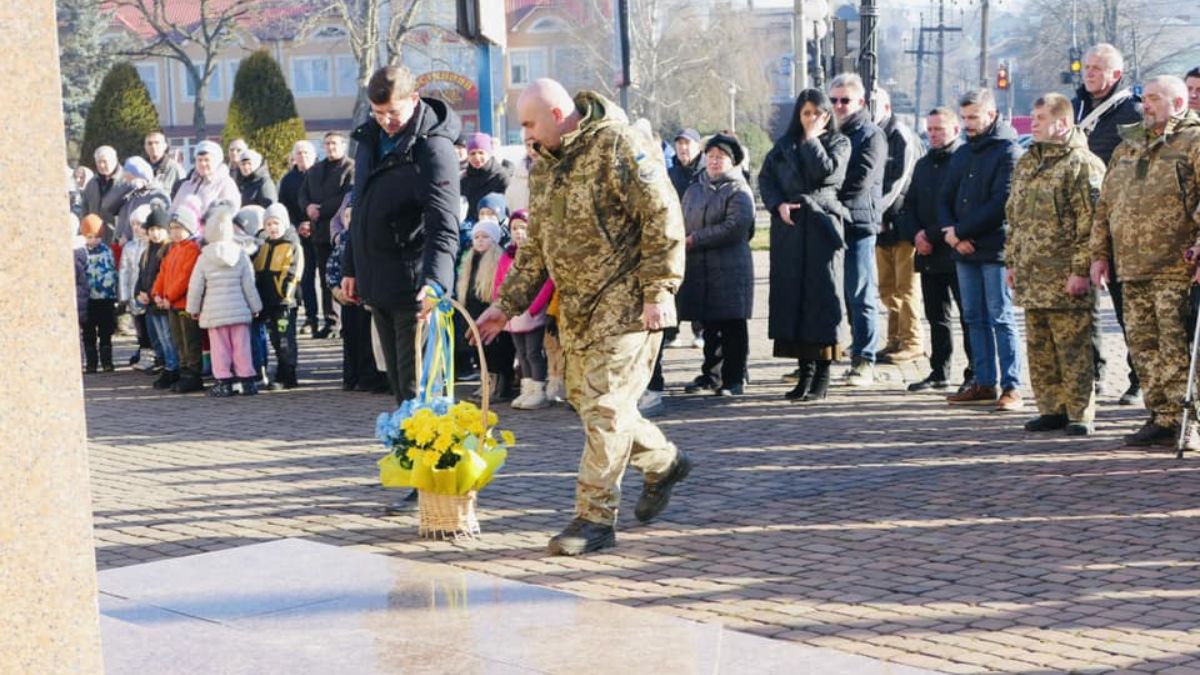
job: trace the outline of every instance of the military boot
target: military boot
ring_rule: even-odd
[[[644,483],[643,490],[635,510],[635,515],[640,522],[647,522],[660,514],[668,504],[674,485],[688,477],[693,464],[683,451],[679,449],[676,459],[668,470],[654,481]]]
[[[572,556],[616,546],[615,530],[613,526],[593,522],[580,518],[575,518],[561,533],[550,539],[548,546],[548,552],[552,555],[563,555]]]
[[[1155,445],[1157,443],[1168,441],[1174,438],[1175,432],[1172,428],[1163,426],[1156,424],[1152,418],[1146,422],[1138,431],[1125,437],[1124,441],[1127,446],[1142,447]]]
[[[1024,430],[1031,432],[1039,432],[1063,429],[1067,426],[1069,421],[1067,415],[1058,414],[1052,415],[1041,415],[1028,421],[1024,425]]]

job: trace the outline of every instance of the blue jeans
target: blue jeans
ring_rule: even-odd
[[[876,236],[872,235],[856,240],[848,240],[844,261],[844,294],[852,333],[851,356],[862,358],[874,364],[878,337],[879,301],[878,281],[875,254]]]
[[[268,350],[268,335],[266,325],[261,317],[252,321],[250,331],[251,346],[253,362],[253,366],[257,372],[267,366],[268,359],[269,355]]]
[[[962,295],[963,314],[968,327],[974,376],[978,385],[996,387],[998,378],[1002,389],[1020,387],[1020,343],[1013,310],[1012,293],[1006,282],[1006,267],[1000,263],[978,263],[956,262],[958,281]],[[996,368],[997,357],[999,361],[999,377]]]
[[[152,347],[156,355],[162,362],[166,371],[178,372],[180,368],[179,359],[170,333],[169,314],[164,312],[148,312],[146,314],[146,323]]]

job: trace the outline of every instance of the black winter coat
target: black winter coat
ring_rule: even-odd
[[[900,236],[906,240],[914,243],[918,231],[923,230],[934,249],[930,255],[915,255],[915,265],[917,272],[946,273],[955,273],[955,266],[951,247],[945,243],[938,217],[939,197],[953,156],[963,142],[956,137],[945,147],[932,150],[918,161],[914,170],[911,186],[905,196],[905,202],[898,226]]]
[[[493,156],[480,168],[476,169],[468,165],[461,178],[461,195],[467,199],[468,208],[466,220],[474,223],[478,217],[477,213],[479,200],[488,194],[493,193],[505,194],[514,172],[512,165]]]
[[[839,343],[839,329],[844,317],[843,284],[844,227],[851,215],[837,197],[838,190],[845,178],[852,150],[850,140],[838,132],[828,131],[818,140],[796,140],[790,135],[780,139],[766,156],[759,177],[760,195],[771,214],[769,320],[770,339],[825,345]],[[779,217],[778,208],[782,203],[799,203],[801,207],[791,211],[792,225],[788,225]]]
[[[303,185],[306,174],[293,165],[280,181],[278,187],[278,199],[287,209],[293,228],[308,219],[300,202],[300,190]]]
[[[249,176],[243,176],[239,171],[235,179],[242,197],[242,206],[256,205],[266,208],[278,200],[278,193],[274,182],[271,177],[267,167],[264,163]]]
[[[1094,129],[1088,136],[1088,149],[1107,165],[1116,148],[1122,141],[1117,128],[1122,125],[1138,123],[1143,120],[1143,109],[1140,97],[1132,95],[1100,116]],[[1124,79],[1115,85],[1109,95],[1101,99],[1095,101],[1082,85],[1076,92],[1076,96],[1072,101],[1076,123],[1083,121],[1094,109],[1122,90]]]
[[[845,176],[838,193],[839,198],[851,214],[851,220],[846,225],[846,238],[851,241],[880,233],[882,216],[881,210],[883,178],[888,156],[888,142],[885,134],[871,119],[869,109],[864,108],[850,116],[839,128],[839,132],[850,140],[852,149]]]
[[[688,188],[696,182],[704,171],[702,162],[703,154],[694,159],[690,165],[683,165],[678,162],[678,158],[668,169],[668,175],[677,194],[681,202]]]
[[[686,233],[693,243],[686,253],[686,263],[684,279],[676,297],[679,319],[687,321],[716,321],[750,319],[752,315],[754,275],[752,257],[749,242],[753,235],[755,218],[753,195],[740,170],[735,167],[728,174],[712,179],[704,170],[685,192],[682,205]]]
[[[1008,226],[1005,211],[1013,170],[1022,152],[1014,128],[998,119],[990,129],[968,140],[953,156],[940,192],[938,217],[941,227],[953,226],[958,238],[973,241],[975,253],[964,257],[956,251],[952,254],[955,260],[983,263],[1003,263]]]
[[[312,225],[312,237],[314,244],[332,247],[330,231],[330,223],[340,207],[345,194],[349,192],[353,184],[354,164],[348,157],[338,161],[322,160],[309,169],[302,184],[298,198],[301,211],[309,204],[317,204],[321,215]]]
[[[897,228],[905,205],[905,198],[913,183],[914,164],[925,154],[925,147],[915,133],[892,114],[881,127],[885,134],[888,146],[888,154],[883,178],[881,208],[883,209],[881,231],[876,243],[883,245],[892,245],[902,240]]]
[[[453,289],[455,257],[458,249],[459,167],[453,143],[462,129],[458,116],[442,101],[422,97],[393,150],[381,158],[382,128],[371,118],[351,134],[358,144],[355,159],[350,254],[342,257],[343,276],[356,278],[358,294],[367,305],[396,309],[415,307],[417,290],[433,281],[446,290]]]

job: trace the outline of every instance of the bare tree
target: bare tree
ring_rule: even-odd
[[[144,45],[132,48],[125,55],[133,57],[163,57],[179,62],[194,86],[193,118],[194,138],[198,141],[207,137],[206,101],[212,77],[217,67],[217,57],[224,49],[235,41],[240,23],[253,13],[267,9],[267,0],[195,0],[196,16],[185,10],[190,5],[162,0],[96,0],[115,9],[127,8],[132,9],[154,34]],[[187,51],[192,46],[200,51],[198,61]]]

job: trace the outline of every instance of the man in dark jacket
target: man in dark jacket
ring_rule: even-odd
[[[835,77],[830,86],[830,96],[839,132],[851,139],[852,149],[845,180],[837,196],[851,213],[851,219],[845,227],[846,248],[844,279],[844,294],[848,309],[852,336],[851,351],[851,367],[845,380],[851,386],[868,386],[874,383],[874,367],[878,337],[878,315],[879,295],[875,252],[876,238],[881,228],[883,181],[888,152],[888,143],[885,134],[872,120],[871,111],[866,107],[865,92],[861,78],[855,74],[845,73]]]
[[[169,148],[166,137],[162,131],[152,131],[144,137],[144,148],[145,158],[149,163],[154,173],[154,177],[163,191],[173,198],[179,185],[183,180],[185,172],[178,162],[170,157]]]
[[[683,196],[689,186],[697,181],[700,174],[704,169],[702,158],[702,147],[700,134],[694,129],[686,128],[679,132],[673,140],[675,151],[675,160],[668,169],[668,175],[677,194],[682,202]]]
[[[875,90],[876,122],[886,134],[888,149],[882,188],[882,225],[875,250],[881,301],[887,311],[886,345],[879,357],[880,362],[901,363],[913,361],[925,355],[918,311],[919,304],[914,263],[914,248],[910,239],[900,236],[898,229],[900,217],[905,205],[905,196],[911,187],[915,163],[924,155],[924,147],[914,132],[893,114],[889,94],[883,90]]]
[[[314,330],[313,338],[327,338],[335,324],[331,291],[326,274],[327,264],[333,249],[330,228],[330,223],[340,206],[345,194],[349,192],[353,183],[354,164],[346,155],[347,138],[339,132],[328,132],[324,137],[325,159],[317,163],[308,170],[299,194],[299,202],[305,210],[305,219],[311,223],[312,231],[311,239],[316,255],[317,274],[320,280],[323,318],[323,327]]]
[[[255,205],[265,208],[278,201],[278,194],[276,186],[260,152],[250,149],[243,151],[241,156],[235,159],[238,170],[235,180],[242,198],[242,206]]]
[[[1077,91],[1073,104],[1076,125],[1088,136],[1088,149],[1107,165],[1114,151],[1121,141],[1118,131],[1120,125],[1141,123],[1142,117],[1141,99],[1123,84],[1123,55],[1111,44],[1101,43],[1089,49],[1084,57],[1083,84]],[[1101,394],[1106,362],[1102,352],[1102,334],[1097,293],[1097,303],[1093,311],[1092,326],[1092,345],[1097,394]],[[1142,401],[1141,386],[1131,358],[1127,352],[1127,363],[1129,370],[1129,386],[1118,401],[1123,405],[1140,405]],[[1109,280],[1108,287],[1119,325],[1125,332],[1123,288],[1114,270],[1113,278]]]
[[[908,386],[908,391],[914,392],[947,388],[953,352],[952,302],[958,309],[968,364],[964,374],[964,386],[969,386],[971,352],[967,326],[963,316],[962,303],[951,247],[945,242],[938,216],[939,195],[953,155],[962,145],[959,117],[951,108],[936,108],[929,113],[926,126],[931,150],[915,164],[910,191],[905,194],[905,203],[899,221],[900,236],[913,244],[916,252],[914,267],[921,277],[921,288],[925,316],[930,325],[931,340],[930,373],[926,378]]]
[[[315,146],[305,139],[295,143],[292,150],[292,166],[280,181],[278,189],[280,203],[284,204],[301,243],[305,264],[300,285],[300,295],[305,313],[305,323],[300,332],[311,334],[317,329],[319,310],[316,288],[316,254],[312,242],[312,226],[305,213],[304,205],[300,201],[300,190],[303,185],[307,171],[312,167],[316,160]]]
[[[414,344],[419,307],[418,294],[426,286],[444,290],[452,288],[458,243],[459,175],[453,142],[460,132],[459,118],[444,102],[419,97],[413,76],[404,67],[390,66],[377,70],[367,85],[372,117],[352,132],[357,144],[352,195],[351,253],[343,258],[342,292],[352,300],[358,299],[370,309],[382,345],[388,378],[398,403],[416,396]]]
[[[1020,343],[1013,311],[1012,292],[1007,284],[1004,254],[1007,232],[1005,211],[1012,173],[1020,154],[1016,131],[998,117],[993,95],[987,88],[967,91],[960,100],[961,114],[968,140],[953,156],[940,194],[938,215],[945,242],[953,248],[964,314],[969,329],[975,384],[947,398],[951,404],[989,405],[1003,411],[1019,410],[1023,405],[1020,393]],[[1003,391],[997,399],[997,384]]]

